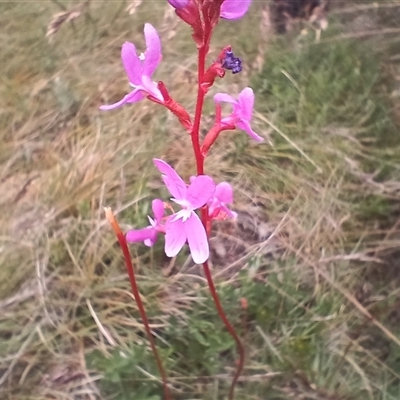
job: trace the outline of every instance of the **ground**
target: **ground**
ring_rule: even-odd
[[[205,168],[217,180],[227,180],[235,186],[236,223],[220,222],[214,226],[211,262],[222,304],[245,344],[247,359],[235,399],[399,400],[400,396],[400,231],[399,222],[400,174],[400,84],[399,5],[392,3],[353,2],[351,6],[334,5],[328,15],[329,27],[319,37],[311,25],[297,22],[285,36],[274,35],[266,3],[254,1],[249,15],[237,22],[222,21],[212,44],[210,61],[228,42],[244,60],[244,72],[218,81],[214,90],[236,93],[248,85],[254,88],[257,105],[252,127],[267,140],[261,145],[252,143],[242,131],[226,133],[211,153]],[[190,140],[168,112],[147,101],[110,112],[99,112],[98,106],[120,99],[129,88],[119,58],[121,44],[128,39],[143,48],[143,22],[151,22],[162,35],[163,61],[155,78],[164,80],[175,97],[193,111],[195,99],[189,85],[194,85],[196,58],[188,28],[180,23],[166,2],[91,2],[85,7],[76,7],[76,1],[50,2],[0,3],[0,58],[4,60],[0,88],[0,189],[1,195],[0,270],[0,391],[2,399],[96,399],[139,400],[162,399],[158,375],[129,286],[120,250],[101,208],[111,205],[124,229],[145,225],[152,198],[167,195],[150,159],[157,157],[170,161],[186,179],[194,172]],[[235,346],[217,315],[200,268],[192,265],[186,253],[173,260],[166,259],[161,241],[152,250],[138,244],[131,247],[140,287],[151,321],[151,325],[173,388],[174,399],[225,399],[236,360]],[[211,99],[205,107],[204,129],[214,120]]]

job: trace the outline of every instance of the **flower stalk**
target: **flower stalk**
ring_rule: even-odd
[[[205,92],[202,86],[203,82],[208,44],[198,50],[198,89],[193,128],[191,135],[192,142],[196,163],[198,175],[204,175],[204,168],[205,154],[201,151],[200,140],[200,122],[203,110]],[[219,316],[229,333],[235,341],[239,358],[237,366],[230,388],[228,398],[230,400],[234,399],[234,391],[239,378],[243,370],[245,359],[245,353],[243,345],[238,335],[226,315],[224,311],[217,292],[207,260],[203,264],[203,269],[211,295]],[[201,215],[201,219],[207,233],[208,238],[213,224],[208,212],[208,205],[202,209]]]
[[[206,52],[206,47],[204,46],[198,49],[198,88],[197,97],[194,120],[193,127],[191,134],[191,138],[196,162],[197,174],[200,175],[204,174],[204,157],[201,151],[200,144],[200,125],[205,96],[205,92],[202,88],[203,79],[205,70]]]
[[[208,262],[205,262],[203,265],[204,272],[206,277],[209,288],[211,294],[218,313],[225,326],[235,342],[239,358],[236,370],[232,380],[228,396],[228,399],[231,400],[234,398],[234,393],[237,382],[243,371],[245,359],[245,352],[244,347],[235,329],[231,324],[224,311],[222,306],[214,284]]]
[[[139,312],[142,319],[145,330],[147,336],[159,371],[161,376],[165,400],[171,400],[167,380],[167,376],[156,347],[154,339],[152,335],[147,315],[143,304],[141,298],[136,280],[133,264],[131,260],[130,252],[124,235],[110,207],[105,207],[104,209],[106,217],[112,227],[120,245],[124,256],[124,259],[133,295],[138,307]]]

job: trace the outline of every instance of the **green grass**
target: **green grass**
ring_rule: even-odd
[[[205,167],[212,176],[230,181],[235,187],[235,209],[240,213],[236,227],[218,224],[213,242],[213,271],[223,306],[244,342],[247,355],[245,371],[237,389],[236,399],[397,400],[400,396],[400,340],[398,239],[400,145],[398,109],[394,92],[400,67],[396,63],[396,38],[388,35],[352,39],[352,15],[333,14],[328,30],[316,44],[310,27],[306,36],[294,32],[278,39],[271,34],[259,41],[260,3],[256,3],[249,17],[231,24],[222,23],[213,42],[212,54],[229,41],[245,62],[245,73],[218,81],[216,91],[238,91],[249,83],[256,92],[255,130],[273,142],[255,145],[242,133],[226,133],[212,151]],[[164,59],[156,79],[163,79],[179,101],[193,109],[195,99],[188,88],[195,63],[194,50],[189,41],[187,28],[176,24],[165,3],[142,3],[131,17],[124,11],[128,3],[93,3],[74,24],[63,25],[50,43],[45,37],[46,27],[53,14],[61,11],[57,3],[33,3],[28,12],[20,2],[1,4],[0,22],[8,34],[1,37],[0,58],[8,60],[0,81],[0,189],[1,193],[0,264],[0,387],[1,399],[77,399],[154,400],[163,398],[157,371],[127,279],[120,249],[103,215],[102,206],[113,206],[124,229],[145,224],[152,197],[167,195],[150,161],[155,156],[173,163],[186,178],[194,172],[189,139],[168,113],[147,102],[102,114],[97,106],[118,99],[128,90],[119,57],[120,44],[127,39],[143,45],[142,26],[148,20],[163,32]],[[175,261],[165,259],[161,242],[153,248],[131,246],[141,291],[176,400],[226,398],[236,359],[235,345],[218,318],[201,271],[192,267],[183,253]],[[371,10],[380,30],[394,23],[384,10]],[[260,55],[264,64],[259,71],[252,67]],[[214,112],[209,102],[204,125]]]

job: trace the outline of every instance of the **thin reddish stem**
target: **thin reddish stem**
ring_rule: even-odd
[[[207,261],[203,265],[204,270],[205,274],[211,294],[219,315],[221,319],[225,325],[228,331],[233,338],[236,344],[237,350],[239,354],[239,360],[237,368],[231,384],[228,399],[231,400],[234,398],[234,393],[235,387],[241,374],[243,370],[245,358],[245,351],[242,343],[240,339],[235,330],[229,321],[223,309],[217,293]]]
[[[208,51],[211,31],[203,46],[198,49],[198,89],[196,106],[192,132],[191,133],[192,144],[196,160],[197,174],[204,175],[204,156],[201,151],[200,140],[200,125],[204,102],[205,92],[201,86],[203,82],[205,70],[206,56]],[[204,271],[212,297],[219,315],[228,331],[235,341],[239,357],[238,365],[230,387],[228,399],[233,400],[234,396],[234,391],[239,378],[243,370],[245,358],[245,353],[244,348],[235,330],[229,321],[223,309],[213,281],[207,260],[203,265]],[[211,229],[211,221],[208,215],[208,206],[201,209],[201,219],[208,237]]]
[[[130,282],[133,295],[138,306],[138,309],[143,322],[148,339],[162,379],[163,391],[165,400],[171,400],[168,385],[166,373],[162,364],[161,359],[156,348],[155,342],[151,332],[148,319],[141,298],[138,288],[129,249],[124,235],[110,208],[105,208],[104,210],[107,218],[111,225],[116,235],[123,252],[125,262]]]
[[[200,125],[203,107],[204,103],[205,93],[201,86],[204,76],[205,71],[206,51],[207,46],[202,46],[198,51],[198,89],[197,98],[194,121],[192,130],[191,135],[192,143],[196,161],[197,173],[199,175],[204,175],[204,157],[201,152],[200,145]]]

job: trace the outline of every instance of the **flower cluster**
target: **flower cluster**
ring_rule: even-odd
[[[162,174],[162,179],[172,196],[171,201],[180,207],[179,211],[166,215],[166,210],[173,210],[172,206],[157,198],[152,204],[153,217],[149,217],[150,225],[143,229],[129,231],[126,235],[127,242],[142,242],[151,247],[155,242],[159,233],[165,234],[165,253],[172,258],[188,243],[194,263],[204,263],[209,257],[208,233],[205,227],[215,219],[235,218],[236,214],[227,207],[233,200],[233,189],[227,182],[215,184],[212,178],[198,171],[198,176],[192,177],[188,186],[170,165],[156,158],[154,164]],[[163,106],[176,115],[180,123],[192,136],[196,135],[189,112],[171,97],[163,81],[155,82],[152,77],[162,59],[160,38],[155,28],[147,22],[144,27],[144,34],[146,45],[145,52],[138,55],[135,44],[127,42],[122,45],[121,57],[132,91],[114,104],[101,106],[100,110],[111,110],[130,103],[135,103],[145,98]],[[251,0],[168,0],[178,15],[193,28],[193,37],[198,47],[207,53],[211,32],[219,17],[227,19],[239,19],[248,11]],[[227,93],[218,93],[213,96],[216,109],[216,119],[201,143],[198,143],[198,153],[194,148],[197,161],[203,162],[209,151],[221,132],[236,129],[243,130],[253,139],[259,142],[263,140],[251,127],[254,102],[254,94],[252,89],[248,87],[242,90],[236,98]],[[235,56],[230,46],[225,46],[214,62],[207,68],[199,79],[199,90],[205,95],[217,77],[223,77],[227,69],[238,74],[242,69],[242,60]],[[230,114],[222,116],[222,102],[233,106]],[[195,211],[202,208],[206,210],[207,220],[201,220]]]
[[[172,196],[171,201],[179,206],[180,210],[169,215],[165,216],[165,209],[173,210],[171,204],[165,203],[159,199],[152,200],[153,219],[149,216],[150,225],[144,229],[127,231],[126,238],[128,242],[143,242],[148,246],[153,246],[159,233],[165,234],[165,252],[167,256],[172,257],[176,256],[187,241],[194,263],[203,264],[209,258],[209,249],[206,229],[195,211],[196,210],[208,205],[208,212],[211,219],[218,219],[235,218],[236,214],[226,206],[233,202],[233,190],[229,183],[223,182],[216,185],[211,177],[204,175],[192,177],[188,186],[171,166],[162,160],[154,159],[154,164],[161,173],[164,183]]]

